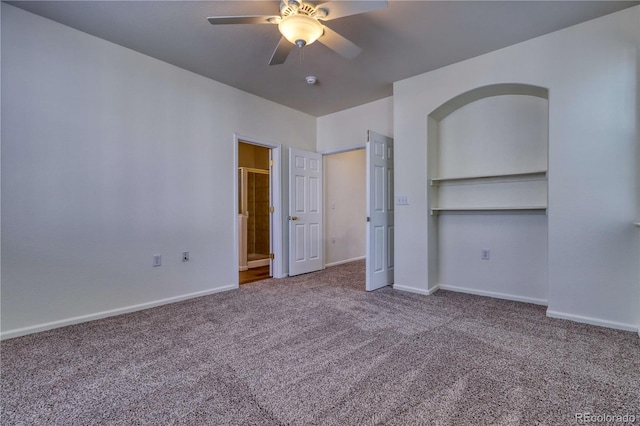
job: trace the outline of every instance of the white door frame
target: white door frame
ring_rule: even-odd
[[[234,133],[234,164],[233,189],[234,193],[233,222],[234,237],[233,250],[233,256],[234,260],[233,264],[235,280],[235,287],[239,289],[239,281],[238,266],[239,262],[238,249],[238,205],[239,201],[238,186],[238,170],[239,164],[238,151],[239,143],[243,142],[271,149],[271,157],[273,161],[270,172],[271,191],[270,192],[270,204],[274,207],[274,211],[271,215],[270,228],[270,240],[271,252],[275,254],[275,258],[272,262],[272,276],[275,278],[284,278],[283,271],[284,254],[283,245],[283,233],[282,224],[283,220],[282,199],[281,162],[282,145]]]

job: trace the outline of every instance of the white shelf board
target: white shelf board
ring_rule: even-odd
[[[438,214],[444,212],[489,212],[494,211],[498,212],[519,211],[546,211],[547,207],[545,206],[510,206],[508,207],[502,206],[498,207],[471,207],[431,208],[431,215]]]
[[[530,171],[504,174],[482,175],[455,176],[453,177],[440,177],[431,179],[431,184],[433,185],[442,182],[453,181],[457,181],[478,179],[501,178],[505,178],[525,176],[534,175],[543,175],[547,173],[547,170],[536,170]]]

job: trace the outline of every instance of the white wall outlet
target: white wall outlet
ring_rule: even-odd
[[[155,254],[157,255],[153,255],[153,265],[154,267],[158,267],[161,266],[162,260],[162,256],[159,254]]]
[[[190,252],[186,251],[182,253],[182,261],[184,262],[188,262],[189,260],[189,253]]]
[[[481,259],[484,260],[490,260],[490,250],[488,249],[482,249],[481,255]]]
[[[409,205],[409,199],[408,195],[399,195],[397,196],[396,205]]]

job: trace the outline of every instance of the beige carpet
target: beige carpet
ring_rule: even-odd
[[[443,291],[428,297],[386,289],[366,294],[362,261],[294,278],[246,284],[238,290],[1,342],[1,423],[6,425],[173,424],[361,425],[378,424],[401,425],[576,424],[576,414],[634,416],[640,424],[640,340],[636,334],[546,318],[544,307]]]

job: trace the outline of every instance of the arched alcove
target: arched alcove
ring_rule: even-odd
[[[537,86],[511,83],[480,87],[454,97],[433,111],[428,117],[428,176],[430,268],[435,268],[437,284],[440,288],[543,304],[547,302],[548,284],[547,199],[548,145],[548,90]]]

